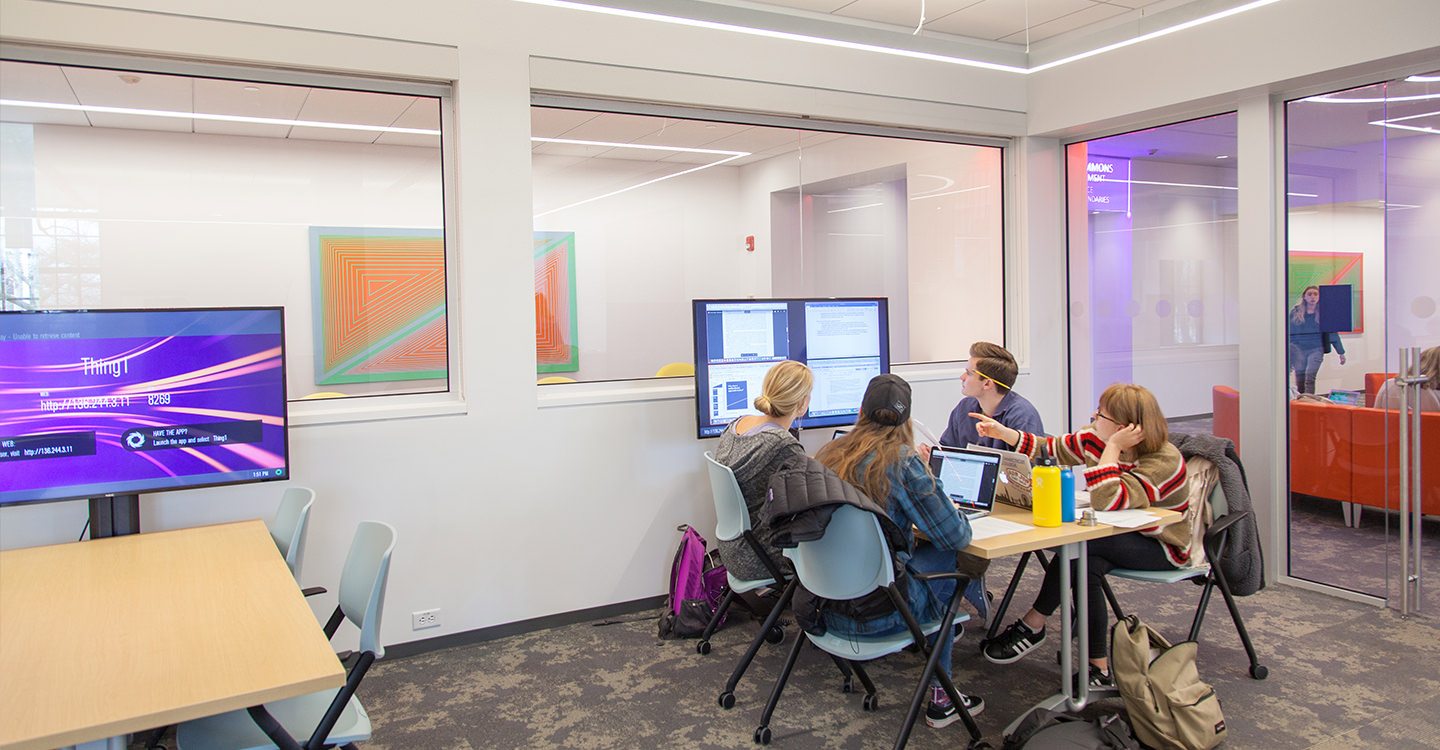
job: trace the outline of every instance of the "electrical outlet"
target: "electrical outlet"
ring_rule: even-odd
[[[440,626],[439,613],[439,608],[422,611],[412,612],[412,630],[418,630],[436,627]]]

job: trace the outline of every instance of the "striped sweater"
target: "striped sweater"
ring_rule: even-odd
[[[1167,441],[1159,451],[1141,456],[1134,462],[1098,464],[1106,444],[1090,425],[1075,433],[1052,437],[1039,436],[1022,432],[1014,450],[1035,458],[1042,448],[1063,465],[1085,465],[1083,473],[1093,509],[1100,511],[1154,507],[1185,513],[1188,507],[1188,487],[1184,460],[1177,448]],[[1138,532],[1162,541],[1168,560],[1178,568],[1190,562],[1194,538],[1188,513],[1185,520],[1156,530],[1143,530]]]

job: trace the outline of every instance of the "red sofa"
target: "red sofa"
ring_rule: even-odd
[[[1399,509],[1399,413],[1375,408],[1292,400],[1290,404],[1290,479],[1292,492],[1379,508]],[[1421,413],[1422,473],[1423,478],[1422,511],[1428,515],[1440,515],[1440,413]],[[1226,386],[1214,386],[1212,395],[1214,432],[1239,444],[1239,394]]]

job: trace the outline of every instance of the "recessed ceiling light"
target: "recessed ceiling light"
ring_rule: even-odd
[[[1217,159],[1228,159],[1229,157],[1228,155],[1222,154],[1215,157]]]
[[[0,106],[144,116],[166,118],[281,125],[293,127],[323,128],[385,133],[398,133],[439,136],[441,131],[434,129],[410,128],[349,123],[314,121],[293,119],[199,113],[92,105],[0,99]]]
[[[260,91],[259,87],[251,85],[247,85],[242,88],[243,91],[252,93]]]

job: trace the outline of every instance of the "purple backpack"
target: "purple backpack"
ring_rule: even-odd
[[[661,638],[689,638],[701,636],[722,599],[727,585],[726,571],[715,553],[706,554],[706,540],[692,527],[686,525],[679,528],[683,534],[672,565],[667,602],[661,616],[658,631]],[[722,616],[717,628],[725,623]]]

